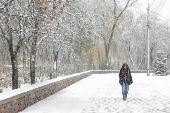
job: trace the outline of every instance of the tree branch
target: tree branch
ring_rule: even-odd
[[[31,49],[26,43],[25,41],[24,43],[31,53]]]

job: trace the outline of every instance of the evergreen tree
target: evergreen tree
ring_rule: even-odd
[[[165,76],[166,74],[166,56],[164,51],[160,50],[158,52],[157,50],[155,57],[154,58],[153,67],[155,75],[160,76]]]

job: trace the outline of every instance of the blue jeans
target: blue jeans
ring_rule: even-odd
[[[127,97],[128,92],[129,88],[129,87],[128,83],[124,83],[123,81],[122,90],[123,99],[126,99]]]

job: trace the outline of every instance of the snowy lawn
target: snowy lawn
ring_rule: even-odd
[[[132,73],[134,83],[130,87],[129,93],[126,102],[122,98],[121,87],[118,82],[118,74],[95,74],[76,83],[53,95],[33,105],[21,112],[22,113],[170,113],[170,76],[145,76],[148,74],[136,73]]]

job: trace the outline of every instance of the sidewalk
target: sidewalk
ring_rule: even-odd
[[[118,74],[95,74],[76,83],[53,95],[29,107],[20,113],[170,113],[170,84],[167,83],[170,81],[170,76],[163,77],[151,76],[147,77],[146,74],[136,73],[132,74],[134,84],[131,85],[130,88],[127,100],[125,101],[122,100],[121,87],[118,82]]]

